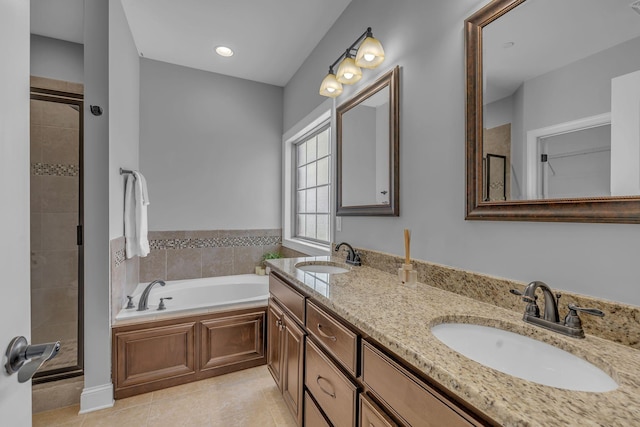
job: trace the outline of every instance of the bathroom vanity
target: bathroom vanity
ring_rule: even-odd
[[[319,257],[275,260],[269,262],[271,267],[267,349],[269,368],[299,426],[437,426],[520,425],[633,425],[640,416],[637,398],[640,392],[640,359],[638,350],[589,335],[583,339],[567,337],[522,322],[522,314],[420,283],[413,287],[401,284],[397,276],[369,267],[354,267],[342,274],[319,274],[298,269],[295,265],[304,262],[342,262],[342,259]],[[555,346],[582,358],[606,372],[618,385],[617,390],[601,393],[575,391],[546,386],[505,374],[464,357],[441,342],[429,331],[432,326],[451,322],[481,324],[515,332]]]
[[[496,424],[482,414],[448,397],[434,386],[430,378],[420,378],[404,367],[403,362],[365,333],[330,310],[322,307],[318,300],[286,279],[285,275],[272,272],[270,278],[270,297],[268,315],[268,367],[283,395],[285,402],[300,426],[393,426],[400,425],[423,426],[475,426]]]

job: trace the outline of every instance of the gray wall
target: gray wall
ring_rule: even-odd
[[[132,169],[139,169],[139,133],[140,105],[140,60],[124,12],[123,7],[120,1],[111,1],[109,11],[109,99],[110,109],[109,136],[109,176],[110,196],[109,201],[110,239],[124,235],[124,225],[123,221],[125,176],[119,175],[119,168]]]
[[[345,101],[349,95],[397,64],[401,66],[400,218],[342,217],[342,232],[336,232],[336,241],[348,241],[354,245],[397,254],[403,254],[403,228],[412,229],[412,255],[416,258],[521,281],[542,280],[555,288],[640,305],[636,265],[640,230],[636,225],[465,221],[465,87],[463,20],[488,1],[468,0],[452,2],[407,0],[390,2],[382,0],[354,0],[285,88],[284,122],[286,131],[325,99],[316,93],[328,65],[351,43],[360,30],[370,26],[384,45],[387,59],[379,70],[365,71],[365,81],[347,89],[337,100],[337,105]]]
[[[147,179],[150,202],[148,213],[150,231],[280,228],[281,188],[280,190],[282,119],[282,88],[142,58],[140,84],[140,166]]]
[[[83,45],[33,34],[31,34],[31,64],[30,62],[31,75],[45,77],[60,80],[81,83],[84,81],[84,62],[83,64],[84,49]]]
[[[85,88],[84,123],[84,222],[85,226],[84,251],[84,371],[85,387],[81,395],[80,410],[86,411],[112,405],[113,397],[111,374],[109,262],[109,161],[109,96],[108,31],[109,3],[101,0],[85,0],[84,5],[84,68],[86,73],[84,81]],[[105,110],[102,116],[93,116],[89,110],[89,105],[99,105]]]

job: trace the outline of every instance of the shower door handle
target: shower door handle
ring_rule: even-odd
[[[60,341],[36,345],[29,345],[25,337],[20,336],[12,339],[7,349],[6,354],[7,361],[5,364],[5,369],[8,374],[18,373],[18,381],[21,383],[28,381],[43,364],[57,355],[61,347]]]

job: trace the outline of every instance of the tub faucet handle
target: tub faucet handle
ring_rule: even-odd
[[[128,309],[136,308],[133,302],[133,296],[125,296],[129,299],[128,300],[127,304],[125,308]]]
[[[162,297],[161,299],[160,297],[160,302],[157,310],[165,310],[166,308],[164,301],[165,300],[171,300],[174,298],[170,297]]]

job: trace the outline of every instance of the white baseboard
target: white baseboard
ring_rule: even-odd
[[[88,388],[84,388],[80,397],[80,414],[96,411],[102,409],[109,408],[114,405],[113,392],[113,384],[109,383],[102,385]]]

